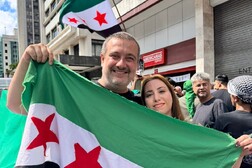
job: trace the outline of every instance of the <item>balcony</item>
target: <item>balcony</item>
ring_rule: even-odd
[[[83,76],[90,78],[94,76],[97,77],[97,73],[100,74],[101,68],[100,56],[84,56],[66,55],[59,55],[59,61],[63,64],[64,64],[72,70],[82,75]]]

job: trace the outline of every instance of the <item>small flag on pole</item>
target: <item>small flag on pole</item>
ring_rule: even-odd
[[[114,14],[110,5],[109,0],[66,0],[62,6],[61,10],[60,11],[60,18],[59,18],[62,25],[65,23],[74,27],[88,29],[91,33],[95,31],[96,32],[100,35],[104,37],[106,37],[116,32],[122,31]]]

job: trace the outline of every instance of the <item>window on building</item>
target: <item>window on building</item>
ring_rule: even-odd
[[[101,51],[102,45],[104,41],[102,40],[96,40],[92,39],[92,56],[99,56]]]
[[[8,58],[8,56],[5,56],[6,61]]]
[[[64,53],[65,55],[69,55],[69,50],[65,50]]]
[[[5,50],[5,53],[8,53],[8,50]]]
[[[117,4],[123,0],[114,0],[115,4]],[[114,2],[113,5],[114,7]]]
[[[51,3],[51,11],[53,11],[54,7],[55,9],[56,4],[55,0]]]
[[[7,47],[7,43],[5,43],[5,47]]]
[[[8,62],[6,62],[5,65],[8,66]]]
[[[48,17],[49,15],[49,7],[45,12],[45,16]]]
[[[46,35],[46,42],[49,43],[50,41],[50,33]]]
[[[52,30],[52,39],[56,37],[57,35],[57,27],[54,27]]]
[[[79,56],[79,44],[78,44],[73,47],[74,51],[74,55],[77,56]]]

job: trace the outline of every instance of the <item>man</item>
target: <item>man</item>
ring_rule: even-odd
[[[214,88],[216,91],[211,93],[213,94],[212,95],[216,98],[221,99],[225,104],[228,110],[228,112],[233,111],[235,109],[233,105],[232,104],[231,100],[230,95],[227,90],[228,76],[224,74],[220,75],[218,75],[215,77]]]
[[[252,98],[252,76],[248,75],[242,75],[244,76],[239,76],[229,81],[228,86],[228,92],[229,92],[231,96],[231,100],[236,109],[236,110],[229,113],[222,114],[217,120],[215,124],[215,128],[221,131],[228,133],[235,138],[237,138],[241,135],[251,130],[252,130]]]
[[[178,98],[182,97],[184,94],[181,87],[179,86],[175,86],[174,88],[174,92],[175,92]]]
[[[242,75],[244,76],[239,76],[233,79],[228,82],[228,92],[229,92],[231,96],[231,100],[236,109],[237,110],[227,113],[221,114],[217,119],[214,128],[220,131],[227,133],[229,133],[232,137],[237,138],[242,135],[245,134],[251,134],[252,132],[252,80],[252,76],[248,75]],[[248,155],[250,156],[247,156],[243,159],[242,168],[252,167],[252,155]]]
[[[193,118],[195,112],[195,108],[199,103],[199,99],[198,99],[193,91],[192,84],[191,80],[188,80],[184,82],[183,86],[183,90],[185,90],[185,95],[179,98],[179,102],[181,110],[185,118],[185,122],[186,121],[192,122],[192,118]]]
[[[223,113],[227,110],[222,100],[214,98],[211,94],[210,91],[211,87],[210,78],[209,74],[205,73],[197,73],[192,76],[191,80],[193,85],[193,90],[199,99],[200,103],[196,108],[195,114],[193,118],[193,123],[212,128],[213,127],[215,122],[219,115]]]
[[[103,87],[121,95],[128,99],[136,102],[141,104],[141,97],[135,97],[133,92],[130,91],[127,87],[129,83],[133,80],[137,70],[139,57],[140,53],[140,49],[139,45],[133,36],[125,32],[118,32],[108,37],[105,41],[102,48],[101,55],[102,77],[98,80],[98,84]],[[54,64],[53,63],[53,54],[46,45],[42,44],[35,44],[27,47],[22,56],[19,63],[11,83],[9,87],[8,100],[7,106],[12,111],[17,113],[26,114],[21,102],[21,94],[23,90],[23,86],[22,84],[31,59],[32,59],[40,63],[44,63],[48,60],[50,65]]]
[[[101,53],[101,58],[102,74],[101,79],[98,80],[98,84],[105,88],[117,93],[126,98],[141,104],[141,98],[133,95],[135,94],[127,88],[128,84],[133,81],[136,74],[136,72],[140,55],[140,49],[139,45],[133,36],[125,32],[120,32],[114,34],[110,36],[104,41]]]

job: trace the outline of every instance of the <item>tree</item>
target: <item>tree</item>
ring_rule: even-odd
[[[18,62],[14,63],[13,63],[9,65],[9,69],[6,69],[6,74],[8,78],[11,74],[13,76],[16,68],[18,64]]]

